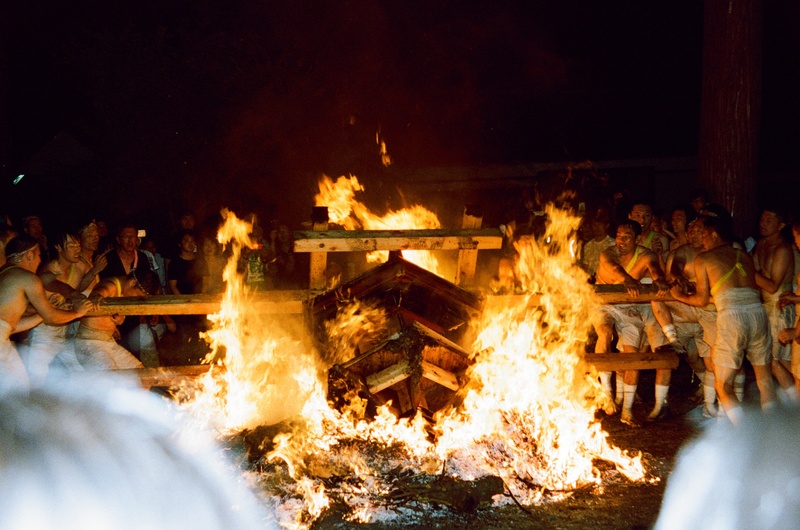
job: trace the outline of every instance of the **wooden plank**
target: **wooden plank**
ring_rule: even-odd
[[[133,315],[170,315],[193,314],[213,314],[220,310],[222,294],[198,294],[196,295],[156,295],[144,297],[119,297],[102,299],[97,310],[90,312],[88,316]],[[252,293],[245,298],[251,307],[263,314],[299,314],[303,312],[304,303],[310,296],[310,292],[303,290],[285,290],[281,291],[261,291]]]
[[[399,409],[401,414],[404,414],[408,412],[412,409],[411,402],[410,394],[409,394],[407,382],[405,380],[392,386],[395,391],[397,395],[398,403],[394,405]]]
[[[459,251],[457,266],[456,283],[462,287],[474,285],[475,275],[478,253],[477,249],[466,250],[466,248]],[[471,215],[465,206],[462,222],[462,229],[480,229],[482,225],[482,215]]]
[[[402,360],[377,373],[370,375],[365,379],[370,392],[374,394],[379,392],[409,377],[411,368],[407,360]]]
[[[294,252],[309,252],[313,255],[320,252],[369,252],[377,250],[389,251],[408,250],[460,250],[501,249],[503,236],[499,229],[493,228],[483,229],[438,229],[416,230],[359,230],[298,231],[294,232]]]
[[[645,303],[653,301],[674,301],[674,298],[668,295],[662,299],[657,296],[657,288],[651,284],[641,284],[639,297],[635,298],[631,298],[623,284],[598,284],[594,286],[595,292],[601,302],[605,304],[628,303]]]
[[[326,249],[320,249],[310,255],[309,283],[310,290],[324,290],[327,286],[326,274],[327,264],[327,256]],[[312,234],[319,233],[327,233],[328,224],[327,220],[313,223],[312,227],[314,231],[306,233]],[[297,252],[296,247],[295,241],[295,252]]]
[[[422,372],[422,376],[453,391],[457,391],[460,386],[457,377],[452,373],[426,361],[421,361]]]
[[[185,385],[194,381],[204,376],[212,369],[212,365],[205,364],[203,365],[194,365],[135,369],[115,370],[114,374],[133,376],[139,378],[143,388],[162,387],[172,387]],[[219,367],[214,365],[213,370],[219,370]]]
[[[635,370],[658,369],[676,369],[679,363],[679,359],[676,353],[672,352],[634,352],[630,353],[587,353],[583,355],[583,359],[588,363],[594,366],[597,371],[618,371]]]

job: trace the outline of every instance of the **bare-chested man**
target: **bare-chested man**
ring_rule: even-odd
[[[695,258],[696,292],[691,294],[685,292],[679,284],[673,286],[671,293],[676,300],[698,307],[707,307],[712,297],[717,308],[717,333],[712,355],[715,373],[715,385],[720,402],[732,423],[739,423],[741,416],[740,401],[734,391],[734,378],[741,368],[745,354],[753,366],[763,409],[769,409],[775,405],[775,394],[771,371],[771,339],[767,314],[761,302],[755,278],[755,269],[752,258],[745,252],[732,246],[733,235],[729,222],[722,218],[700,217],[697,222],[701,223],[703,247],[705,251]]]
[[[86,314],[92,308],[92,304],[88,299],[78,303],[73,310],[66,311],[55,308],[48,300],[41,280],[35,273],[41,262],[40,248],[37,240],[23,234],[11,240],[6,247],[7,264],[0,269],[0,377],[15,380],[18,384],[28,385],[28,376],[10,336],[14,332],[27,330],[43,321],[50,325],[58,325],[67,323]],[[30,305],[36,313],[28,311]]]
[[[616,244],[601,253],[597,276],[597,284],[623,284],[632,298],[638,297],[641,285],[639,280],[649,275],[659,290],[659,296],[665,296],[669,289],[657,256],[651,251],[635,243],[642,227],[635,221],[624,221],[617,226]],[[615,327],[619,337],[619,348],[623,354],[640,351],[643,343],[643,334],[647,334],[657,347],[658,343],[658,326],[649,303],[607,305],[599,307],[591,318],[598,335],[596,353],[608,353],[611,349],[612,335]],[[632,408],[639,377],[639,371],[625,371],[624,378],[621,421],[631,426],[639,426],[633,417]],[[667,396],[671,370],[658,370],[656,378],[656,407],[651,415],[654,419],[660,414]],[[603,388],[611,397],[610,372],[602,372],[601,377]],[[616,399],[619,405],[619,394]]]
[[[80,363],[87,371],[96,370],[142,368],[143,364],[132,354],[116,342],[117,327],[126,319],[124,315],[85,317],[81,319],[77,335],[74,342],[75,346],[75,355]],[[101,297],[142,296],[146,294],[134,275],[109,277],[101,280],[93,290],[93,294]]]
[[[49,300],[55,306],[61,309],[69,309],[85,298],[81,292],[88,282],[84,281],[82,270],[79,263],[81,250],[78,235],[66,232],[58,233],[53,241],[58,257],[40,267],[39,274]],[[53,326],[42,323],[32,328],[23,342],[26,347],[19,350],[29,375],[31,386],[38,386],[44,383],[48,375],[50,364],[67,345],[67,324]]]
[[[762,237],[758,242],[753,252],[753,258],[756,270],[755,278],[770,322],[770,329],[773,341],[772,346],[772,372],[782,390],[793,401],[798,400],[791,369],[791,344],[781,344],[777,335],[784,329],[793,325],[795,314],[793,305],[778,307],[780,295],[793,292],[794,272],[794,254],[790,244],[783,237],[781,232],[786,225],[783,213],[776,208],[769,208],[762,211],[759,224],[759,232]]]
[[[792,348],[791,353],[792,357],[791,368],[798,394],[800,394],[800,273],[795,281],[797,288],[794,294],[790,293],[781,293],[779,301],[779,309],[792,304],[795,306],[796,319],[793,327],[788,327],[778,333],[778,340],[783,344],[788,345]],[[800,248],[800,219],[796,219],[792,226],[792,233],[796,248]]]
[[[711,349],[716,339],[716,307],[711,303],[703,308],[693,306],[679,302],[665,302],[674,320],[679,339],[687,348],[687,359],[690,365],[702,382],[704,403],[703,414],[707,419],[717,415],[715,381]],[[695,292],[696,278],[694,264],[695,258],[703,251],[701,223],[693,222],[688,225],[686,233],[688,243],[676,248],[668,254],[666,269],[667,280],[672,284],[679,283],[683,292]],[[693,339],[696,346],[696,354],[688,348],[689,342]]]

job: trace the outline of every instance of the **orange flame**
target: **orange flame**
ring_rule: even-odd
[[[632,457],[611,445],[593,413],[606,399],[594,375],[580,360],[592,292],[585,274],[573,264],[573,240],[578,220],[567,213],[548,206],[549,221],[544,238],[519,240],[516,273],[527,295],[505,299],[501,309],[485,312],[473,351],[477,351],[462,405],[437,413],[432,426],[421,416],[399,419],[385,406],[378,409],[373,421],[365,420],[366,402],[353,391],[344,410],[334,410],[327,401],[322,371],[315,360],[311,347],[275,328],[275,321],[264,322],[249,309],[248,294],[235,270],[241,246],[249,243],[250,226],[228,212],[218,239],[232,246],[233,255],[225,273],[228,286],[221,311],[212,317],[215,327],[207,334],[216,352],[212,359],[225,367],[224,378],[208,377],[204,389],[187,408],[213,410],[219,424],[231,430],[270,424],[292,416],[292,429],[277,436],[267,457],[273,468],[262,471],[264,487],[277,497],[279,522],[286,528],[307,528],[330,505],[332,496],[350,508],[349,521],[368,522],[388,514],[377,502],[390,496],[393,472],[435,476],[442,474],[466,480],[488,475],[500,476],[519,503],[530,504],[542,501],[546,490],[561,491],[601,482],[600,474],[593,465],[594,458],[612,462],[625,477],[638,481],[645,475],[640,456]],[[335,346],[327,365],[341,363],[357,344],[367,343],[383,329],[386,316],[381,309],[362,305],[346,305],[330,328]],[[431,429],[436,435],[435,443],[429,436]]]

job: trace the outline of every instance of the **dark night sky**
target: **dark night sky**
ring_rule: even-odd
[[[380,187],[392,175],[380,167],[374,135],[380,130],[397,168],[683,156],[696,156],[702,44],[702,1],[534,1],[324,2],[234,0],[228,3],[205,0],[58,3],[12,0],[3,6],[6,97],[1,209],[66,211],[63,203],[102,215],[161,220],[187,206],[210,213],[225,205],[244,211],[277,205],[277,214],[289,219],[310,209],[318,175],[351,173]],[[790,170],[798,145],[798,49],[794,27],[799,11],[790,0],[769,1],[765,9],[762,168],[768,171]],[[24,169],[29,176],[12,189],[8,182]]]

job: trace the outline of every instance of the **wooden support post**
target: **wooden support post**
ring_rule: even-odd
[[[465,287],[474,285],[478,253],[478,249],[472,250],[467,250],[463,249],[459,250],[456,279],[456,284],[462,287]],[[467,229],[480,229],[482,224],[482,212],[478,211],[474,208],[465,207],[462,222],[462,228]]]
[[[676,369],[679,363],[679,359],[676,353],[672,352],[632,352],[630,353],[587,353],[583,355],[583,359],[589,364],[593,365],[597,371],[617,371],[636,370],[659,369]]]
[[[456,391],[458,390],[460,385],[456,376],[452,373],[446,370],[426,361],[421,361],[422,372],[422,376],[434,382],[451,390]]]
[[[320,252],[313,252],[310,256],[310,266],[309,289],[314,290],[324,290],[326,286],[327,253],[322,251]],[[319,232],[327,231],[329,222],[327,206],[314,207],[312,213],[312,231]]]

